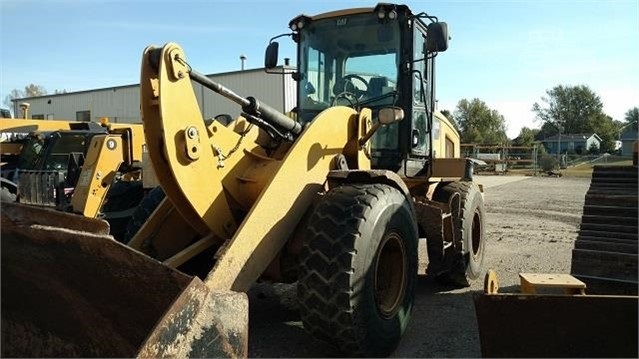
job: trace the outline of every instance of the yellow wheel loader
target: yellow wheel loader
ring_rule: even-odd
[[[105,119],[100,123],[57,120],[0,119],[0,131],[8,141],[2,142],[2,201],[21,203],[76,213],[89,217],[98,217],[107,220],[111,226],[111,233],[121,240],[128,222],[145,192],[142,179],[141,169],[144,141],[144,136],[141,124],[111,124]]]
[[[424,13],[414,13],[405,5],[379,4],[373,8],[348,9],[311,16],[300,15],[290,22],[290,36],[298,45],[297,70],[291,74],[298,82],[298,103],[290,118],[254,98],[241,96],[195,71],[181,47],[174,43],[144,49],[141,68],[141,109],[149,158],[165,195],[126,246],[113,240],[104,221],[57,213],[55,219],[34,208],[13,204],[2,208],[2,356],[201,357],[247,357],[248,301],[245,293],[257,280],[297,283],[301,317],[306,330],[312,335],[335,346],[345,355],[388,356],[396,347],[410,320],[418,271],[418,240],[427,240],[429,275],[464,286],[480,275],[485,248],[482,186],[472,181],[472,162],[459,157],[459,136],[445,117],[435,111],[435,58],[448,47],[447,25]],[[194,82],[239,104],[243,114],[230,123],[203,120],[194,91]],[[278,44],[273,39],[266,50],[265,67],[274,72]]]

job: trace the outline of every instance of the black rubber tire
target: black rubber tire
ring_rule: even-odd
[[[298,284],[298,296],[301,316],[305,329],[313,336],[334,346],[344,355],[368,357],[387,356],[396,348],[410,320],[413,305],[415,284],[417,277],[417,248],[418,238],[414,212],[408,199],[398,189],[382,184],[348,184],[333,189],[321,198],[310,218],[303,247],[301,251]],[[400,284],[397,288],[390,288],[391,296],[382,299],[392,299],[386,314],[376,294],[383,296],[386,292],[375,287],[377,282],[393,285]]]
[[[446,282],[462,286],[468,286],[470,281],[477,279],[481,276],[483,263],[485,255],[486,238],[485,237],[485,214],[483,197],[477,183],[470,181],[460,181],[456,182],[452,182],[438,189],[434,195],[436,201],[447,202],[450,197],[455,193],[459,193],[460,197],[460,228],[456,228],[456,233],[460,234],[462,239],[461,254],[460,258],[464,261],[461,265],[453,266],[453,270],[439,279]]]
[[[129,243],[142,226],[165,197],[165,193],[161,187],[157,186],[149,191],[140,202],[127,225],[123,238],[123,243]]]
[[[144,190],[141,181],[119,181],[114,183],[106,194],[105,202],[100,210],[104,215],[104,219],[110,224],[110,233],[118,241],[122,243],[126,243],[124,237],[128,224],[133,216],[112,217],[112,213],[136,209],[139,204],[144,197]]]

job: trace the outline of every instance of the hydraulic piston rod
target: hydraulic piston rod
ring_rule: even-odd
[[[207,77],[194,70],[190,70],[190,76],[192,80],[214,91],[240,105],[243,111],[251,115],[261,118],[277,128],[282,129],[295,135],[299,135],[303,129],[300,124],[273,108],[252,97],[243,98],[224,86],[211,80]]]

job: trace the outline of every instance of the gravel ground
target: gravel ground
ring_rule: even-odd
[[[519,291],[519,272],[558,273],[570,273],[571,249],[576,238],[585,194],[590,182],[590,178],[565,178],[493,176],[476,176],[477,181],[484,184],[488,241],[484,268],[497,270],[501,292]],[[411,323],[400,345],[391,357],[481,357],[480,344],[472,297],[473,292],[483,290],[483,279],[479,279],[468,288],[456,289],[439,285],[425,275],[420,274],[416,291],[416,299]],[[295,304],[295,285],[273,285],[259,284],[249,292],[250,304],[250,322],[249,357],[325,357],[337,355],[328,346],[312,339],[304,331]],[[420,273],[424,273],[427,262],[425,255],[425,243],[420,243]]]

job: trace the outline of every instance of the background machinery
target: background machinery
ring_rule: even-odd
[[[144,195],[141,168],[144,138],[141,124],[112,124],[105,120],[101,123],[53,120],[0,119],[0,130],[6,137],[2,144],[2,183],[3,201],[24,203],[29,205],[53,208],[63,211],[78,213],[88,217],[101,217],[111,224],[111,234],[121,239],[132,213]]]
[[[312,16],[301,15],[291,21],[289,34],[298,45],[298,103],[293,120],[252,97],[244,98],[192,69],[182,48],[175,43],[144,49],[141,76],[141,108],[149,157],[165,195],[127,245],[114,241],[101,221],[56,212],[56,219],[35,208],[12,204],[2,207],[2,355],[7,356],[208,356],[247,356],[248,315],[246,291],[258,280],[297,282],[301,316],[307,331],[349,355],[372,356],[389,355],[397,345],[410,320],[417,275],[417,247],[419,238],[427,239],[430,275],[464,286],[480,275],[485,248],[482,187],[472,181],[472,162],[459,157],[459,136],[447,120],[434,112],[434,65],[437,54],[448,49],[447,25],[424,13],[413,14],[405,5],[380,4],[373,8],[348,9]],[[202,120],[191,80],[199,83],[243,107],[242,116],[230,123]],[[266,68],[275,67],[278,43],[272,41],[266,51]]]

